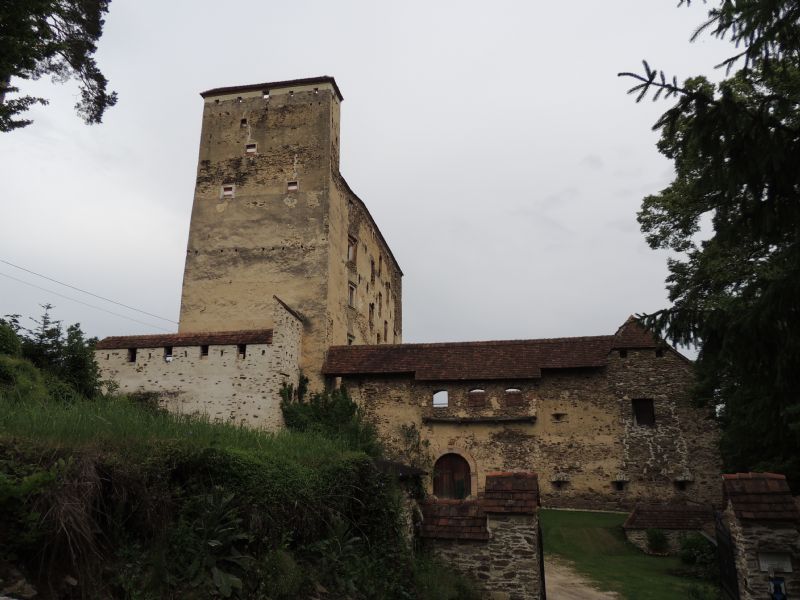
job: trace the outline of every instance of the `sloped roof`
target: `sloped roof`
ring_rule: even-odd
[[[323,369],[325,375],[340,376],[360,374],[413,374],[417,380],[437,381],[503,379],[539,379],[542,369],[602,367],[606,364],[606,358],[613,345],[613,336],[584,337],[524,340],[422,344],[336,346],[330,348]]]
[[[706,523],[713,522],[714,519],[712,505],[704,506],[679,504],[659,505],[638,504],[633,510],[622,526],[626,529],[643,529],[654,528],[668,530],[701,530]]]
[[[104,338],[97,343],[96,349],[155,348],[169,346],[177,347],[184,346],[218,345],[255,344],[272,344],[273,329],[253,330],[162,334],[127,336],[115,336]]]
[[[723,490],[726,501],[729,501],[737,518],[744,521],[765,521],[796,522],[800,521],[800,513],[794,501],[789,487],[784,475],[771,473],[736,473],[738,474],[723,474]]]
[[[330,76],[318,76],[316,77],[305,78],[290,80],[278,81],[214,88],[200,93],[201,97],[205,98],[211,96],[258,90],[265,90],[304,85],[312,85],[316,83],[328,83],[332,85],[340,101],[342,101],[343,97],[334,78]]]
[[[485,540],[489,538],[486,514],[483,510],[479,501],[475,500],[437,500],[429,499],[421,504],[423,519],[421,531],[422,537],[444,539]]]
[[[539,490],[537,474],[528,472],[493,472],[487,474],[484,494],[480,501],[485,513],[495,513],[534,514],[539,506]]]
[[[654,334],[639,323],[635,316],[631,315],[617,331],[614,336],[614,349],[632,349],[655,348],[662,344]]]

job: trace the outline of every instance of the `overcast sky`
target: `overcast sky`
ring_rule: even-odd
[[[198,92],[214,87],[325,75],[334,75],[342,91],[341,170],[350,185],[367,204],[403,269],[404,342],[547,337],[612,333],[630,314],[665,307],[666,254],[649,250],[634,218],[644,196],[661,190],[672,178],[672,164],[657,153],[652,125],[669,103],[636,102],[625,94],[632,81],[617,78],[617,71],[640,69],[641,58],[680,77],[710,73],[731,48],[708,38],[690,44],[689,37],[708,9],[701,3],[677,9],[675,0],[578,0],[570,2],[313,2],[113,0],[97,57],[120,100],[99,126],[85,126],[73,112],[77,86],[22,82],[25,91],[50,97],[51,105],[30,111],[33,126],[0,136],[2,211],[0,215],[0,259],[164,317],[177,320],[201,125],[202,101]],[[0,273],[148,323],[135,323],[0,276],[0,314],[38,315],[38,304],[50,302],[64,323],[80,322],[86,332],[98,337],[174,329],[176,325],[114,306],[0,263]]]

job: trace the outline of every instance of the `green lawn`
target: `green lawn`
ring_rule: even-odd
[[[543,509],[540,513],[545,553],[567,559],[574,564],[575,569],[597,583],[598,589],[618,592],[627,600],[672,600],[688,598],[716,598],[713,588],[702,584],[696,580],[670,574],[681,568],[680,561],[674,557],[658,557],[646,555],[626,541],[621,526],[627,516],[623,514]],[[703,587],[708,596],[690,596],[687,589],[693,587]]]

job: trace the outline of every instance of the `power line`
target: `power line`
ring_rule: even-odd
[[[171,332],[170,330],[151,323],[144,322],[103,308],[95,305],[90,304],[74,298],[69,297],[54,291],[31,283],[0,272],[0,276],[2,276],[15,281],[66,299],[100,311],[150,327],[154,327],[163,331]]]
[[[26,272],[58,284],[86,294],[94,297],[123,307],[143,314],[176,324],[179,324],[176,321],[148,312],[96,294],[57,280],[4,260],[0,258],[0,263],[3,263],[12,267]]]

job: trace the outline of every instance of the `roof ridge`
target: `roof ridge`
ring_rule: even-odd
[[[548,342],[591,341],[613,341],[614,335],[599,335],[597,336],[578,336],[554,338],[537,338],[502,340],[487,340],[452,342],[412,343],[388,344],[339,345],[329,347],[332,349],[349,348],[351,351],[359,349],[368,349],[372,351],[378,348],[385,348],[389,349],[400,348],[429,348],[455,346],[473,346],[523,344]]]

